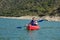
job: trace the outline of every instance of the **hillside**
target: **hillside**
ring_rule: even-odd
[[[0,0],[0,16],[8,16],[12,17],[12,16],[16,17],[29,15],[34,16],[38,15],[39,16],[48,16],[46,15],[51,16],[60,16],[60,0]]]

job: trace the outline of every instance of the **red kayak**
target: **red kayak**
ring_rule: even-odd
[[[38,26],[28,25],[27,28],[29,30],[37,30],[41,28]]]

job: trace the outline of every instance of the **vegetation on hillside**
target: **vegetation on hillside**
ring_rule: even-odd
[[[52,16],[60,16],[60,0],[0,0],[0,16],[12,16],[19,17],[20,16],[31,15],[34,16],[32,15],[45,16],[47,15]]]

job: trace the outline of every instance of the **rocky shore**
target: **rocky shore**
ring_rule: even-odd
[[[49,21],[60,21],[60,17],[58,16],[44,16],[43,18]]]

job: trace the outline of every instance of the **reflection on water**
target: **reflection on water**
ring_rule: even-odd
[[[36,35],[35,37],[36,33],[35,35],[34,31],[28,31],[29,37],[30,35],[30,40],[35,40],[35,39]]]
[[[22,20],[8,19],[2,19],[1,17],[0,22],[0,40],[60,40],[60,22],[49,22],[47,21],[39,22],[40,28],[40,30],[30,31],[26,30],[25,24],[27,24],[31,21],[27,20]]]

